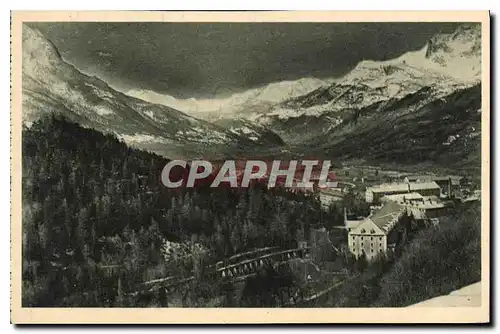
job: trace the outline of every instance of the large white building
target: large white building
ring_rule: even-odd
[[[348,242],[349,250],[358,258],[364,255],[368,261],[373,259],[378,255],[387,252],[388,246],[388,240],[389,234],[399,222],[406,212],[405,207],[395,202],[388,202],[371,215],[360,222],[358,226],[349,231],[348,236]]]

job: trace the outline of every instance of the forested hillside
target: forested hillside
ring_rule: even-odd
[[[297,239],[307,234],[309,226],[317,226],[317,221],[342,222],[342,216],[335,212],[321,213],[319,202],[310,195],[289,193],[284,189],[269,190],[258,185],[246,190],[204,188],[173,190],[165,188],[160,181],[161,171],[167,160],[154,154],[130,148],[112,136],[81,127],[58,116],[49,116],[38,121],[23,131],[23,306],[155,306],[159,301],[147,301],[143,304],[133,298],[137,284],[144,281],[171,275],[191,275],[192,263],[171,263],[162,257],[159,250],[164,240],[179,241],[195,241],[208,249],[210,261],[216,261],[235,253],[258,247],[277,245],[295,247]]]

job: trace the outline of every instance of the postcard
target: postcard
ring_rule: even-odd
[[[488,11],[252,12],[12,11],[11,42],[11,183],[11,322],[18,324],[227,324],[332,323],[489,323],[490,317],[490,19]]]

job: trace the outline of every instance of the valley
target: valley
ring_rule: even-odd
[[[288,154],[300,158],[305,152],[321,158],[329,158],[338,162],[361,159],[368,163],[376,163],[411,168],[415,165],[437,168],[463,168],[470,171],[477,170],[479,160],[475,154],[480,146],[481,90],[479,71],[480,66],[478,45],[479,31],[472,26],[463,26],[453,34],[436,36],[421,50],[407,53],[395,59],[384,61],[363,61],[344,77],[321,82],[308,80],[309,85],[299,80],[293,85],[300,87],[293,92],[289,83],[280,89],[278,82],[262,88],[260,92],[252,91],[242,98],[245,94],[236,95],[221,102],[215,100],[212,104],[219,105],[220,110],[203,111],[203,104],[197,104],[196,100],[191,101],[191,108],[183,109],[186,113],[203,118],[241,135],[247,134],[254,139],[256,131],[269,138],[268,145],[257,150],[260,154]],[[180,105],[173,97],[161,99],[156,93],[156,102],[168,105]],[[455,63],[461,61],[468,66],[453,67]],[[310,91],[302,94],[306,88],[310,86]],[[453,72],[454,68],[460,68],[459,72]]]

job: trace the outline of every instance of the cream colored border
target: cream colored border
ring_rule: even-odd
[[[64,11],[12,12],[11,42],[12,62],[12,88],[11,127],[12,143],[11,179],[12,185],[11,204],[11,321],[16,324],[37,323],[119,323],[123,324],[142,323],[345,323],[464,323],[489,322],[490,294],[490,217],[489,213],[490,197],[490,32],[489,11],[344,11],[314,12],[172,12]],[[178,308],[159,309],[49,308],[21,308],[21,251],[22,247],[21,206],[21,115],[22,23],[30,21],[93,21],[208,22],[386,22],[430,21],[441,22],[482,22],[482,28],[482,295],[482,306],[477,308],[360,308],[344,309],[340,308],[302,309],[204,309]]]

